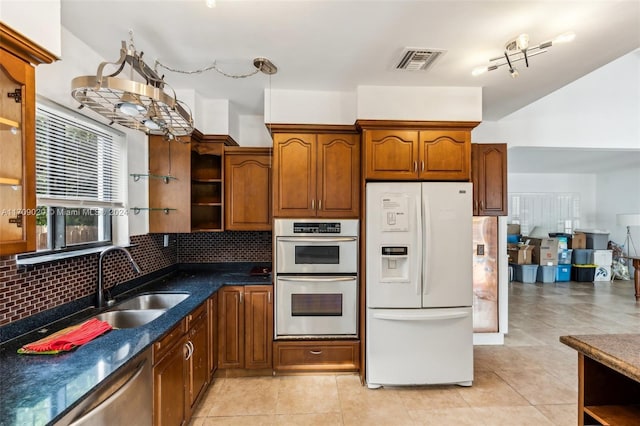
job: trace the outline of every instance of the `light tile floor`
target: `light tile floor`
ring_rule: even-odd
[[[474,351],[475,376],[473,386],[469,388],[455,386],[393,387],[371,390],[361,385],[358,376],[349,374],[234,378],[215,379],[191,420],[191,426],[230,425],[506,425],[577,425],[577,353],[558,341],[559,336],[569,334],[638,333],[640,323],[640,303],[635,303],[632,281],[615,281],[611,283],[582,283],[526,284],[515,282],[509,284],[509,333],[503,346],[475,346]]]

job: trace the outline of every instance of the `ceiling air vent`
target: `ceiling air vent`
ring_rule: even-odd
[[[440,50],[421,48],[405,48],[399,61],[395,68],[399,70],[411,70],[409,71],[425,70],[432,65],[435,60],[445,52]]]

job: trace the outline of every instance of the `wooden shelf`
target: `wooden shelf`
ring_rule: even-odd
[[[191,180],[195,183],[221,183],[222,181],[222,179],[218,178],[210,178],[212,179],[206,178],[194,178]]]
[[[584,411],[591,417],[605,426],[612,425],[621,426],[630,425],[628,426],[637,425],[640,418],[640,405],[600,405],[596,406],[585,406]]]
[[[5,118],[0,116],[0,128],[7,127],[19,129],[21,127],[19,122]]]

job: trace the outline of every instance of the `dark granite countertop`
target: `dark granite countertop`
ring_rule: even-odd
[[[242,263],[229,263],[206,267],[201,266],[175,272],[136,288],[128,295],[156,291],[187,292],[189,297],[149,323],[137,328],[113,330],[71,352],[58,355],[18,355],[15,351],[24,344],[41,338],[67,326],[77,323],[96,314],[97,309],[89,309],[49,325],[45,334],[39,334],[35,331],[8,342],[0,346],[0,425],[43,425],[55,422],[87,395],[104,379],[118,370],[146,349],[224,285],[248,285],[271,284],[271,275],[250,275],[249,271],[256,264]]]
[[[577,335],[561,336],[560,341],[588,357],[593,359],[610,368],[636,381],[640,382],[640,334],[604,334],[600,335]]]

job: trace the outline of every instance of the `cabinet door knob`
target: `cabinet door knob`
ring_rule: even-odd
[[[421,171],[424,172],[425,168],[425,163],[423,159],[421,162]]]
[[[242,304],[243,302],[243,292],[240,292],[239,295],[239,303]]]
[[[310,350],[309,353],[313,355],[320,355],[322,354],[322,350]]]
[[[414,173],[417,173],[417,169],[418,171],[417,166],[418,168],[417,164],[417,161],[414,161],[413,167],[414,169]]]
[[[311,202],[311,209],[314,210],[315,210],[315,199],[312,199]]]

